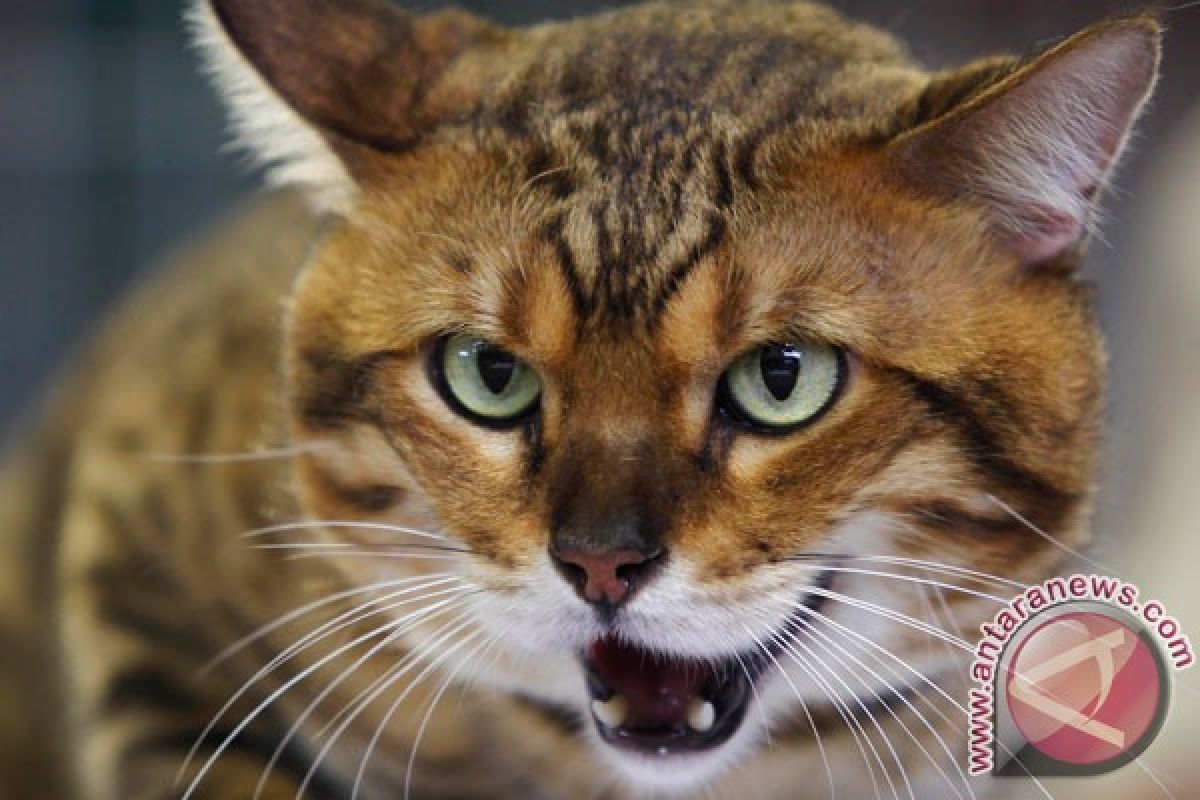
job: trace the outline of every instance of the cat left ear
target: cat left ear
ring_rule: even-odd
[[[399,9],[391,0],[194,0],[187,17],[195,40],[229,109],[236,141],[265,166],[273,183],[303,186],[320,209],[346,210],[357,188],[371,178],[380,156],[403,151],[420,136],[470,107],[475,100],[469,80],[456,82],[449,77],[459,57],[472,48],[501,38],[502,30],[465,12],[450,10],[419,16]]]
[[[1141,16],[1098,23],[1024,63],[989,63],[966,68],[961,74],[979,82],[974,91],[964,91],[953,74],[932,81],[927,92],[937,104],[949,94],[967,98],[932,120],[902,135],[891,144],[893,161],[911,182],[944,198],[969,201],[982,206],[1000,242],[1025,263],[1047,262],[1069,252],[1081,242],[1092,215],[1095,198],[1123,149],[1130,130],[1155,82],[1159,57],[1160,27],[1151,16]]]

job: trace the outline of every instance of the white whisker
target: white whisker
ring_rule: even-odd
[[[969,712],[964,704],[955,699],[940,686],[919,670],[913,667],[889,649],[845,625],[820,612],[808,609],[826,624],[830,625],[854,639],[867,648],[881,653],[891,659],[957,709],[962,714],[962,722],[956,723],[935,705],[930,704],[930,708],[945,722],[962,732]],[[1040,780],[1027,769],[1007,746],[998,741],[998,744],[1028,776],[1047,800],[1053,800],[1053,796]]]
[[[849,559],[875,561],[902,566],[909,566],[972,579],[981,582],[994,584],[1018,590],[1025,590],[1028,585],[1012,579],[958,565],[935,561],[900,556],[880,555],[850,555]]]
[[[835,800],[837,794],[830,763],[818,728],[807,704],[790,676],[767,646],[747,626],[745,629],[758,647],[774,665],[792,690],[799,703],[814,736],[825,771],[830,793],[830,800]],[[865,761],[867,757],[865,752],[860,743],[859,747]],[[876,796],[879,796],[879,788],[876,784]],[[869,771],[872,777],[874,782],[874,773]]]
[[[268,635],[298,619],[323,607],[354,596],[383,590],[394,586],[403,585],[431,577],[431,575],[421,575],[383,581],[338,592],[319,599],[281,616],[250,633],[228,646],[202,666],[198,673],[201,678],[218,665],[254,642]],[[444,572],[432,575],[449,575],[452,573]]]
[[[767,746],[771,748],[771,734],[769,722],[763,702],[757,687],[756,682],[753,678],[749,669],[741,655],[735,651],[734,656],[747,681],[750,688],[760,715],[764,735],[767,742]]]
[[[940,618],[945,624],[944,628],[956,635],[962,635],[964,631],[948,601],[942,592],[933,592],[938,606],[932,610],[936,613],[937,609],[941,610]],[[962,669],[960,673],[960,679],[965,697],[969,685],[969,677],[967,669]],[[961,655],[948,645],[945,646],[946,652],[952,661]],[[935,615],[931,613],[931,619]]]
[[[315,528],[350,529],[369,530],[391,532],[445,541],[454,543],[450,537],[429,531],[414,528],[383,523],[339,520],[308,520],[283,523],[258,528],[245,532],[242,536],[250,538],[292,531],[309,530]]]
[[[925,716],[908,698],[886,679],[817,627],[809,625],[803,628],[802,632],[807,633],[809,638],[845,666],[847,658],[874,680],[882,684],[892,697],[899,699],[921,722],[934,737],[955,769],[973,799],[974,793],[970,785],[968,778],[942,737]],[[862,683],[895,719],[930,762],[960,800],[965,800],[964,796],[955,783],[883,697],[863,679],[859,676]],[[836,649],[844,658],[832,652],[829,647]],[[825,644],[820,643],[818,639],[823,640]]]
[[[352,790],[351,800],[357,798],[366,767],[388,723],[411,692],[438,666],[459,649],[483,635],[483,630],[476,630],[432,661],[417,675],[391,703],[377,725],[360,759]],[[442,693],[465,663],[464,660],[445,677],[441,686],[435,693],[420,724],[410,752],[405,781],[404,797],[407,798],[418,745],[423,735],[425,728]],[[487,640],[483,640],[467,658],[472,657]],[[392,678],[384,689],[394,684],[396,679]]]
[[[498,646],[517,623],[512,619],[501,630],[490,637],[487,647],[477,658],[484,662],[477,667],[463,682],[463,691],[460,695],[459,707],[468,693],[474,691],[481,675],[486,674],[489,670],[497,665],[503,653]]]
[[[447,674],[431,700],[418,728],[417,734],[411,749],[405,775],[404,790],[404,799],[409,800],[416,759],[421,741],[435,709],[445,692],[459,673],[492,640],[486,638],[463,657],[462,661]],[[352,800],[356,798],[358,785],[366,764],[366,755],[359,767],[359,775],[356,779]],[[482,634],[481,630],[476,635]]]
[[[881,644],[838,622],[829,616],[818,611],[811,611],[823,624],[829,625],[855,640],[865,651],[882,653],[903,667],[921,683],[932,689],[961,712],[965,721],[967,711],[966,706],[955,699],[924,673],[911,666],[909,663]],[[932,709],[947,724],[956,724],[934,704],[926,699]],[[894,669],[887,667],[893,676],[899,678]],[[877,662],[884,666],[884,662],[876,655]]]
[[[1109,574],[1115,577],[1125,577],[1111,567],[1082,553],[1057,539],[1041,529],[1004,501],[989,493],[987,498],[1007,513],[1029,530],[1047,542],[1064,552],[1093,566],[1104,570]]]
[[[952,635],[941,629],[895,610],[841,593],[814,586],[808,588],[806,592],[873,613],[934,637],[942,639],[957,648],[969,653],[974,653],[974,648],[962,638]],[[793,603],[795,608],[808,609],[806,605],[799,603]]]
[[[839,684],[847,692],[876,730],[900,772],[909,796],[910,800],[917,800],[902,761],[894,746],[883,727],[869,707],[840,675],[810,647],[799,639],[798,631],[786,631],[783,635],[794,645],[802,648],[814,663],[824,668],[824,672]],[[872,749],[878,759],[882,770],[895,798],[899,799],[899,792],[891,776],[891,772],[884,765],[869,736],[867,736],[867,742],[872,744]]]
[[[280,558],[286,561],[306,560],[323,558],[327,559],[334,558],[338,559],[359,558],[386,559],[406,559],[412,561],[461,561],[463,554],[429,553],[409,553],[361,551],[337,551],[335,552],[315,552],[291,553]]]
[[[395,621],[401,624],[343,670],[316,695],[293,721],[274,751],[260,776],[253,798],[257,800],[265,788],[267,779],[289,744],[297,734],[302,726],[328,696],[350,676],[371,658],[391,645],[401,637],[421,624],[464,603],[466,598],[461,591],[457,595],[409,613]]]
[[[472,551],[452,546],[432,544],[372,544],[366,545],[347,542],[290,542],[286,543],[276,543],[247,545],[248,549],[265,550],[279,550],[354,551],[360,553],[405,553],[407,549],[461,553],[466,554]]]
[[[824,564],[798,564],[801,568],[887,578],[964,593],[977,598],[991,601],[1003,605],[1009,602],[1003,598],[957,585],[914,576],[895,573]]]
[[[419,659],[418,646],[411,651],[360,690],[335,714],[318,729],[313,736],[314,740],[318,740],[324,737],[343,720],[350,713],[360,709],[360,704],[365,705],[363,701],[377,689],[390,681],[396,670],[405,665],[413,662]],[[461,622],[469,617],[466,609],[460,609],[458,615],[438,629],[435,634],[446,629],[449,625]]]
[[[1136,764],[1150,779],[1168,800],[1176,800],[1175,793],[1167,786],[1165,781],[1145,762],[1143,756],[1133,759]]]
[[[397,622],[389,622],[367,633],[361,635],[350,642],[338,648],[304,669],[273,691],[240,721],[217,747],[197,773],[183,794],[181,800],[189,800],[207,773],[236,738],[268,707],[286,692],[329,662],[365,641],[395,626]]]
[[[399,665],[387,674],[387,680],[379,686],[357,705],[352,712],[348,713],[327,738],[308,769],[295,795],[296,800],[302,798],[320,766],[334,745],[349,726],[370,704],[405,675],[426,656],[419,651],[415,650],[403,658]],[[426,644],[425,652],[429,652],[459,632],[473,623],[469,610],[456,618],[449,630],[443,625],[440,634]],[[436,664],[441,662],[435,661],[412,682],[400,697],[406,697],[409,690],[418,685],[424,675]],[[381,734],[382,722],[375,734]]]
[[[808,675],[829,698],[853,737],[860,751],[874,787],[877,800],[881,798],[881,787],[875,776],[875,768],[867,754],[868,749],[892,791],[894,796],[898,798],[898,794],[880,754],[861,723],[822,673],[802,654],[793,647],[794,635],[776,632],[771,634],[771,638]]]
[[[315,443],[277,448],[265,448],[253,451],[221,453],[183,453],[149,452],[141,454],[142,459],[154,462],[176,464],[231,464],[266,461],[290,458],[299,455],[317,451],[326,446],[321,443]]]

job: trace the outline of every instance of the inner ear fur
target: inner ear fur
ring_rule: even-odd
[[[890,144],[890,157],[907,181],[942,199],[971,203],[983,209],[999,241],[1025,263],[1050,261],[1078,247],[1094,212],[1095,199],[1124,148],[1128,134],[1154,84],[1159,60],[1160,27],[1151,15],[1100,22],[1027,60],[991,59],[933,78],[918,103],[918,125]]]

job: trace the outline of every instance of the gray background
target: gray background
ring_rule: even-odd
[[[223,122],[213,94],[197,73],[179,25],[181,4],[159,0],[0,0],[0,343],[0,431],[25,422],[19,411],[35,409],[38,391],[111,302],[171,244],[215,218],[253,188],[255,181],[223,148]],[[1019,2],[1012,0],[942,0],[903,4],[873,0],[841,0],[836,7],[899,33],[927,65],[942,66],[998,49],[1023,50],[1108,14],[1132,11],[1144,5],[1125,2]],[[1149,188],[1142,179],[1145,163],[1195,97],[1200,65],[1200,7],[1169,14],[1165,76],[1134,153],[1121,174],[1122,194],[1108,199],[1113,219],[1121,221]],[[1138,286],[1130,270],[1109,268],[1122,261],[1130,237],[1120,221],[1106,229],[1112,248],[1096,247],[1090,268],[1101,276],[1106,325],[1115,346],[1118,392],[1137,342],[1120,310]],[[503,22],[521,23],[614,7],[620,3],[479,2],[458,4]],[[1137,409],[1131,409],[1120,424],[1137,427]],[[443,5],[427,2],[407,4],[417,9]]]

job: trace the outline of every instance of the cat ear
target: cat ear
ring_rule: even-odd
[[[1001,241],[1026,263],[1046,262],[1067,252],[1079,244],[1092,217],[1094,200],[1124,146],[1128,133],[1155,81],[1159,56],[1159,26],[1152,17],[1145,16],[1101,22],[1025,62],[992,60],[932,80],[919,104],[928,122],[902,135],[891,144],[897,164],[908,179],[942,197],[981,203]]]
[[[236,142],[266,168],[273,183],[304,186],[318,208],[345,211],[378,155],[402,151],[421,135],[470,102],[460,93],[434,91],[454,60],[469,48],[497,35],[500,30],[464,12],[450,11],[421,16],[405,13],[386,0],[197,0],[189,11],[189,22],[215,82],[229,109]]]

